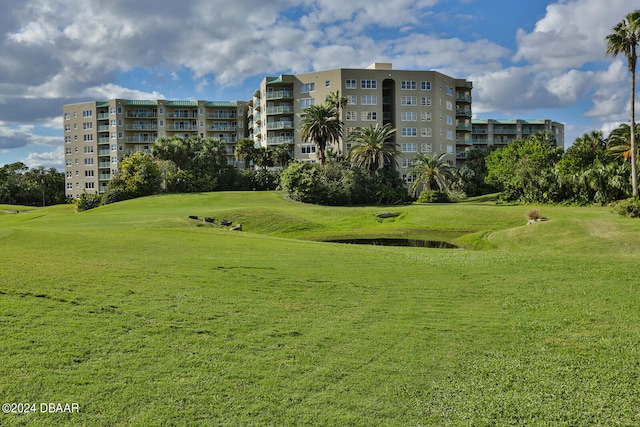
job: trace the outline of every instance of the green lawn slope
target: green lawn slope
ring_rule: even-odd
[[[151,196],[78,213],[69,205],[21,211],[3,205],[0,217],[0,392],[3,402],[37,403],[36,412],[0,414],[0,426],[332,425],[353,426],[640,425],[640,310],[639,285],[640,221],[616,216],[606,208],[537,207],[549,221],[526,225],[526,206],[497,206],[487,202],[383,207],[319,207],[284,201],[278,192],[233,193]],[[322,242],[335,237],[393,237],[449,241],[462,249],[441,249],[348,245]],[[41,413],[42,402],[78,403],[78,413]],[[241,233],[219,225],[221,218],[243,226]],[[378,219],[375,213],[396,212],[396,218]],[[200,220],[206,216],[216,218],[213,226]]]

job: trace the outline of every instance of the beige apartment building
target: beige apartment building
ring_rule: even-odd
[[[554,138],[557,145],[564,148],[564,124],[550,120],[524,120],[520,119],[512,120],[485,119],[481,120],[474,119],[472,122],[472,143],[474,147],[483,147],[492,145],[499,146],[504,146],[516,140],[521,140],[531,136],[539,132],[547,132]],[[464,153],[460,153],[458,159],[464,159]]]
[[[228,164],[236,165],[234,154],[236,143],[244,137],[252,138],[256,146],[266,147],[285,144],[290,146],[293,159],[306,162],[316,162],[316,145],[300,140],[300,125],[305,107],[324,103],[331,94],[336,93],[348,99],[340,114],[345,127],[345,136],[333,149],[345,157],[351,146],[348,137],[355,128],[390,123],[397,129],[394,139],[402,155],[397,160],[399,172],[408,184],[412,179],[410,171],[414,157],[419,153],[445,154],[446,160],[453,165],[464,162],[471,148],[492,145],[504,145],[540,131],[550,132],[560,144],[564,144],[564,125],[548,120],[535,121],[519,120],[472,120],[472,82],[454,78],[435,71],[395,70],[390,63],[375,63],[365,69],[338,69],[302,74],[265,77],[249,101],[213,101],[137,100],[115,99],[104,102],[88,102],[63,106],[64,122],[66,193],[69,198],[77,197],[83,192],[104,192],[122,157],[133,152],[148,149],[158,137],[195,136],[218,138],[226,143]]]
[[[398,161],[398,166],[403,177],[408,183],[411,179],[410,168],[414,157],[419,153],[447,153],[447,160],[453,165],[460,154],[468,151],[472,148],[471,97],[472,83],[463,79],[457,79],[435,71],[394,70],[390,63],[376,63],[365,69],[339,69],[294,75],[281,75],[277,77],[265,77],[249,104],[249,137],[253,139],[256,145],[266,147],[285,143],[291,145],[294,158],[300,161],[316,162],[316,145],[300,141],[300,124],[304,109],[312,105],[324,103],[331,94],[337,92],[348,99],[347,105],[341,110],[341,118],[345,127],[345,137],[333,149],[346,156],[350,148],[348,136],[356,127],[366,127],[390,123],[396,128],[395,141],[402,154]]]
[[[84,191],[89,193],[104,192],[110,179],[117,170],[119,161],[126,155],[138,151],[149,151],[151,145],[157,138],[179,136],[187,138],[191,136],[213,137],[226,142],[227,158],[228,164],[235,164],[234,152],[236,142],[247,135],[246,121],[247,103],[242,101],[229,102],[113,99],[106,102],[93,102],[65,105],[63,109],[65,152],[66,195],[70,198],[78,197]]]

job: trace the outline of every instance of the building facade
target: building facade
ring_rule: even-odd
[[[472,120],[472,82],[432,71],[394,70],[390,63],[375,63],[365,69],[338,69],[302,74],[265,77],[249,101],[213,101],[137,100],[115,99],[104,102],[88,102],[63,106],[64,121],[66,196],[72,199],[84,192],[104,192],[110,179],[116,172],[123,156],[140,150],[147,151],[157,138],[174,136],[216,138],[226,142],[228,164],[236,165],[234,154],[236,142],[248,136],[256,146],[267,147],[286,144],[295,160],[314,163],[317,159],[315,144],[300,139],[300,127],[305,108],[315,104],[324,104],[332,93],[347,98],[347,103],[340,111],[340,118],[344,124],[344,137],[333,149],[345,157],[351,147],[349,136],[356,128],[390,124],[397,129],[394,138],[401,155],[397,160],[399,171],[407,183],[411,182],[411,168],[414,157],[420,153],[443,154],[450,164],[463,163],[472,148],[493,145],[503,145],[542,131],[551,133],[559,145],[564,145],[564,125],[550,120],[533,121],[523,120]]]
[[[305,162],[316,162],[316,145],[300,140],[300,125],[304,109],[312,105],[323,104],[331,94],[336,93],[347,98],[347,105],[340,110],[340,118],[344,124],[344,137],[334,149],[345,157],[350,149],[349,134],[358,127],[366,127],[391,123],[396,130],[395,141],[401,154],[397,164],[406,182],[411,180],[410,168],[414,157],[419,153],[446,153],[447,161],[454,165],[457,157],[464,158],[460,153],[468,152],[472,146],[472,95],[472,83],[463,79],[457,79],[435,71],[418,71],[394,70],[390,63],[376,63],[365,69],[339,69],[294,75],[285,75],[264,78],[249,105],[249,135],[257,146],[267,147],[271,145],[290,144],[294,159]]]
[[[65,175],[66,195],[70,198],[78,197],[84,191],[89,193],[104,192],[108,182],[118,169],[119,162],[125,155],[138,151],[149,151],[151,145],[157,138],[179,136],[187,138],[192,136],[213,137],[226,142],[227,162],[234,165],[236,161],[233,155],[236,142],[247,135],[246,119],[247,103],[242,101],[230,102],[113,99],[106,102],[93,102],[65,105],[63,111],[65,150]]]

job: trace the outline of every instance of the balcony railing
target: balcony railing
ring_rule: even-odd
[[[99,131],[97,132],[102,132],[109,131],[109,125],[99,125],[97,129]]]
[[[100,120],[108,119],[109,118],[109,114],[107,113],[100,113],[97,115],[97,119]]]
[[[109,143],[110,141],[109,137],[102,137],[98,138],[98,143]]]
[[[223,131],[232,132],[237,130],[237,126],[233,125],[225,126],[217,126],[213,125],[215,126],[208,126],[207,129],[209,131]]]
[[[488,144],[488,138],[472,138],[472,143],[475,145],[484,145]]]
[[[130,112],[126,112],[125,117],[128,118],[157,118],[157,113],[155,112],[136,112],[128,111]]]
[[[456,109],[456,115],[459,116],[465,116],[470,117],[472,116],[472,112],[471,109],[465,108],[459,108],[461,109]]]
[[[267,128],[268,130],[287,129],[292,129],[294,125],[293,121],[280,121],[276,122],[267,122]]]
[[[488,134],[488,130],[485,128],[478,128],[474,127],[472,131],[473,134]]]
[[[98,150],[98,156],[103,156],[110,155],[110,150],[108,149],[102,149]]]
[[[503,128],[498,127],[494,128],[494,134],[510,134],[515,135],[517,132],[515,128]]]
[[[135,136],[133,137],[126,137],[125,140],[128,143],[154,143],[157,137],[150,137],[152,136],[146,137]]]
[[[466,159],[468,154],[468,152],[467,151],[464,151],[460,152],[456,152],[456,158],[459,159]]]
[[[289,98],[293,98],[293,91],[285,90],[279,90],[281,91],[272,92],[268,92],[267,95],[267,99],[278,99]]]
[[[472,139],[467,137],[463,138],[464,137],[459,137],[457,138],[456,139],[456,144],[459,145],[472,145]]]
[[[125,128],[127,130],[157,130],[158,127],[156,123],[150,123],[146,124],[134,124],[126,125]]]
[[[293,114],[294,110],[293,106],[279,106],[277,107],[268,107],[267,110],[267,114],[269,115],[282,114]]]
[[[237,115],[235,111],[231,112],[231,111],[221,111],[217,112],[211,113],[206,116],[209,119],[234,119],[238,116]]]
[[[468,102],[471,103],[472,101],[472,96],[470,95],[458,93],[456,95],[456,101],[464,102]]]
[[[456,124],[456,130],[472,131],[472,124],[468,123],[460,123]]]
[[[99,162],[98,165],[99,168],[109,168],[111,167],[111,163],[109,162]]]
[[[109,180],[111,179],[111,175],[109,174],[99,174],[99,180]]]
[[[282,136],[280,137],[268,137],[267,140],[267,144],[270,145],[292,144],[293,144],[295,139],[291,136]]]
[[[193,131],[198,130],[198,126],[196,125],[167,125],[166,128],[167,131]]]
[[[198,116],[197,112],[193,111],[195,112],[186,113],[182,113],[174,112],[167,113],[166,117],[171,119],[190,118],[197,118]]]

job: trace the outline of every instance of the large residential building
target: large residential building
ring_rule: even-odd
[[[134,100],[114,99],[107,102],[89,102],[64,106],[63,111],[65,147],[65,159],[66,193],[67,197],[77,197],[84,191],[91,193],[105,191],[108,182],[118,168],[119,160],[127,154],[141,150],[148,151],[152,143],[159,137],[190,136],[212,137],[225,141],[227,148],[227,159],[230,164],[235,164],[234,151],[236,142],[247,135],[246,117],[247,111],[247,102],[232,102],[145,100]]]
[[[338,69],[302,74],[265,77],[249,101],[210,101],[140,100],[113,99],[105,102],[88,102],[63,106],[64,117],[66,192],[68,198],[77,197],[83,192],[104,192],[108,182],[118,168],[119,161],[128,153],[148,149],[158,137],[189,136],[214,137],[226,142],[229,164],[237,164],[233,154],[238,140],[251,137],[256,146],[266,147],[284,144],[289,145],[294,158],[300,161],[316,162],[316,145],[300,139],[300,126],[304,109],[311,105],[324,103],[331,94],[337,93],[348,101],[340,113],[345,127],[345,136],[334,149],[346,156],[351,146],[348,136],[355,128],[390,123],[397,129],[394,139],[402,156],[398,159],[398,168],[405,181],[410,182],[412,161],[418,153],[444,154],[450,164],[462,163],[473,146],[502,144],[541,130],[552,132],[559,144],[563,143],[563,125],[549,121],[534,121],[472,120],[472,83],[463,79],[457,79],[435,71],[394,70],[390,63],[376,63],[365,69]]]
[[[564,144],[564,124],[549,120],[524,120],[520,119],[514,120],[490,119],[478,120],[474,119],[472,122],[472,143],[474,147],[480,147],[492,145],[501,146],[508,144],[516,140],[521,140],[540,132],[545,132],[555,139],[555,143],[563,148]]]

